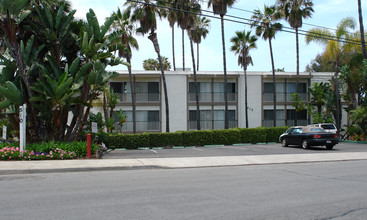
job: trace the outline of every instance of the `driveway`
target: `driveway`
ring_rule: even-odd
[[[313,147],[309,149],[303,149],[302,147],[292,146],[284,148],[278,143],[274,144],[267,144],[245,145],[237,145],[215,146],[197,147],[173,149],[162,149],[158,148],[141,150],[121,150],[117,149],[104,154],[104,159],[122,159],[145,158],[150,158],[195,157],[207,157],[230,156],[264,155],[294,154],[309,154],[332,153],[367,152],[367,144],[341,143],[335,146],[333,150],[328,150],[324,147]]]

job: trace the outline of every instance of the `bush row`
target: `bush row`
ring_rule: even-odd
[[[85,157],[87,154],[87,143],[85,142],[42,142],[44,143],[27,144],[25,149],[29,152],[33,152],[38,155],[39,154],[43,154],[41,153],[47,154],[52,151],[57,150],[62,150],[69,153],[70,152],[74,154],[78,157]],[[19,143],[0,143],[0,149],[7,147],[8,148],[15,148],[19,147]],[[98,148],[97,144],[92,144],[91,147],[91,153],[95,153]]]
[[[240,128],[216,130],[194,131],[180,131],[169,133],[153,133],[131,134],[110,134],[102,133],[98,135],[98,140],[105,143],[108,148],[113,149],[117,148],[136,149],[142,147],[147,148],[173,146],[193,146],[216,145],[229,145],[243,143],[259,143],[278,142],[279,136],[289,127],[284,127],[268,128],[261,127],[257,128]]]

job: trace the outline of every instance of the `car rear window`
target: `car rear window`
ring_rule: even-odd
[[[324,130],[320,128],[311,128],[311,131],[314,132],[323,132]]]
[[[321,125],[322,128],[327,129],[336,129],[334,125],[330,124],[328,125]]]

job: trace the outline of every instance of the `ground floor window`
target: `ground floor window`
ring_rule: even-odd
[[[293,109],[289,109],[285,111],[284,109],[279,110],[278,108],[276,111],[276,126],[293,126],[295,121],[295,114],[297,114],[297,125],[307,125],[308,121],[307,116],[307,110],[305,110],[297,112]],[[263,126],[266,127],[273,127],[274,121],[274,113],[273,115],[274,110],[264,110],[263,113]]]
[[[159,110],[142,111],[138,110],[140,111],[136,111],[136,127],[137,131],[159,131],[160,129],[160,114]],[[126,122],[124,122],[122,127],[122,131],[133,131],[133,122],[132,111],[126,111],[125,113],[126,117],[127,115]]]
[[[202,130],[213,129],[224,129],[225,119],[225,114],[224,110],[200,110],[200,125]],[[197,128],[197,121],[196,110],[190,110],[189,113],[189,130],[196,130]],[[229,128],[233,128],[237,127],[236,111],[234,110],[228,110],[228,116]]]

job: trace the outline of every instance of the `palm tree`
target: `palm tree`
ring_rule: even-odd
[[[175,45],[174,41],[175,37],[174,33],[175,31],[174,26],[177,22],[177,11],[175,10],[168,10],[167,15],[167,19],[171,28],[172,34],[172,49],[173,63],[173,67],[174,71],[176,71],[175,58]],[[175,8],[175,3],[174,5],[175,0],[168,0],[167,3],[169,8]]]
[[[333,33],[327,29],[321,28],[314,28],[308,31],[306,37],[306,43],[315,42],[320,44],[326,46],[326,49],[323,56],[328,59],[333,61],[335,74],[334,75],[335,90],[336,108],[335,117],[337,129],[340,129],[341,125],[341,114],[339,92],[339,80],[338,82],[339,69],[342,62],[342,56],[352,50],[353,48],[351,44],[341,42],[340,40],[345,39],[349,39],[354,38],[352,34],[348,33],[348,29],[354,29],[356,24],[353,18],[345,18],[339,23],[335,32]],[[324,38],[324,36],[331,36],[334,40],[329,40]]]
[[[311,17],[312,12],[314,11],[312,7],[313,5],[312,0],[277,0],[278,8],[279,12],[281,13],[283,18],[288,22],[291,27],[295,29],[296,35],[296,71],[297,75],[296,82],[296,91],[298,94],[299,90],[299,46],[298,33],[298,29],[302,27],[302,19],[305,18]],[[296,112],[294,122],[296,126],[297,124],[297,114]]]
[[[367,53],[365,41],[364,34],[363,20],[362,13],[361,0],[357,0],[358,2],[358,12],[359,18],[360,30],[361,38],[362,50],[364,59],[367,59]]]
[[[199,93],[199,91],[196,72],[195,59],[193,45],[193,38],[192,31],[195,27],[196,22],[197,18],[196,19],[197,15],[193,14],[196,13],[200,13],[200,4],[195,0],[190,1],[182,0],[178,0],[178,4],[180,9],[183,9],[184,11],[195,12],[193,13],[183,12],[179,13],[177,21],[179,26],[183,29],[181,30],[187,30],[190,41],[191,54],[192,58],[193,71],[194,79],[195,90],[196,106],[196,110],[197,130],[201,130],[200,119]]]
[[[197,45],[197,71],[199,71],[199,46],[201,42],[202,38],[205,39],[209,31],[210,25],[210,19],[209,19],[205,17],[201,17],[197,16],[196,19],[194,26],[194,27],[191,28],[191,35],[192,39]]]
[[[229,125],[228,124],[228,107],[227,86],[227,81],[226,60],[225,46],[224,27],[224,16],[227,12],[227,7],[231,7],[236,1],[237,0],[209,0],[208,3],[208,7],[212,6],[213,10],[213,13],[216,14],[220,15],[221,19],[222,42],[223,56],[224,79],[224,86],[225,116],[225,129],[228,129]]]
[[[237,31],[235,36],[231,38],[232,45],[231,50],[232,51],[239,55],[238,58],[238,65],[242,66],[244,70],[245,82],[245,112],[246,128],[250,127],[249,126],[248,121],[248,103],[247,96],[248,98],[247,91],[247,68],[249,64],[253,65],[252,57],[249,55],[250,50],[256,48],[256,44],[257,38],[256,36],[251,35],[251,31],[247,32],[246,31],[240,32],[242,31]]]
[[[144,0],[144,3],[128,2],[124,4],[128,6],[125,12],[129,14],[131,13],[131,10],[133,10],[131,17],[131,22],[137,22],[141,25],[138,29],[141,34],[145,34],[149,33],[148,39],[152,41],[155,50],[157,54],[160,66],[162,77],[164,92],[165,100],[166,122],[166,132],[170,132],[169,125],[169,110],[168,97],[166,81],[160,51],[156,30],[157,28],[156,18],[157,16],[161,18],[164,16],[160,8],[156,7],[151,0]]]
[[[113,13],[116,19],[112,25],[113,29],[120,35],[121,45],[125,46],[119,50],[119,57],[124,57],[129,64],[127,67],[129,74],[129,80],[131,92],[132,106],[133,133],[136,134],[136,109],[135,90],[135,86],[133,82],[131,63],[132,54],[131,49],[133,48],[137,50],[140,48],[137,41],[133,36],[134,30],[135,32],[135,27],[130,23],[129,18],[126,13],[124,15],[118,7],[118,11]]]
[[[150,58],[143,61],[143,66],[144,70],[148,70],[146,71],[153,70],[160,70],[160,65],[158,59],[157,60],[153,59]],[[162,56],[161,58],[163,67],[164,72],[165,71],[169,71],[171,69],[171,65],[167,57]]]
[[[273,126],[276,127],[276,96],[275,75],[275,71],[273,55],[271,40],[276,37],[275,36],[276,32],[280,31],[282,29],[282,25],[280,23],[276,22],[277,18],[276,13],[276,7],[274,6],[268,6],[264,5],[264,11],[256,10],[255,10],[253,15],[252,18],[254,21],[251,26],[256,28],[256,35],[258,36],[262,36],[263,40],[268,40],[270,52],[272,69],[273,79],[273,118],[274,116]]]

